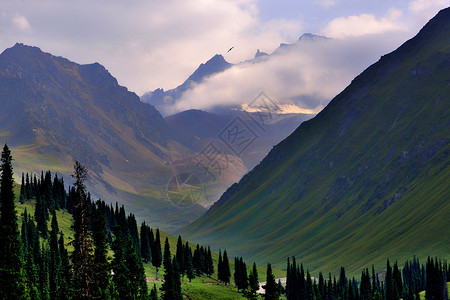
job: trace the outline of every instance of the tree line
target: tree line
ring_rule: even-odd
[[[425,265],[419,263],[419,259],[415,257],[411,260],[407,260],[401,270],[396,261],[392,266],[388,259],[384,276],[384,281],[379,278],[383,278],[382,274],[376,273],[373,265],[370,273],[368,268],[363,269],[359,282],[354,278],[347,278],[344,267],[340,268],[339,276],[337,281],[335,275],[332,279],[330,272],[326,280],[321,272],[318,278],[312,278],[308,270],[305,272],[302,264],[298,265],[294,256],[291,263],[288,258],[287,265],[287,279],[285,291],[287,299],[302,299],[313,300],[317,299],[330,300],[338,299],[359,300],[370,300],[374,299],[387,300],[395,300],[399,299],[412,300],[420,300],[419,292],[425,290],[425,299],[434,300],[441,299],[448,300],[447,282],[450,271],[446,261],[435,258],[428,257],[427,261]]]
[[[211,250],[197,244],[193,252],[187,241],[184,245],[180,235],[177,245],[177,253],[171,259],[169,243],[167,237],[165,243],[164,260],[161,249],[161,239],[159,229],[155,231],[143,222],[139,232],[135,216],[126,212],[124,206],[108,205],[102,200],[92,201],[85,185],[87,170],[79,162],[75,162],[73,176],[74,184],[65,191],[63,179],[56,174],[52,177],[51,171],[41,172],[41,176],[23,174],[19,197],[21,203],[36,200],[35,214],[31,215],[25,210],[22,216],[21,231],[18,227],[18,219],[15,204],[12,158],[10,150],[6,144],[1,153],[0,176],[0,295],[2,299],[159,299],[176,299],[175,294],[181,297],[181,289],[180,276],[186,274],[189,279],[205,274],[210,277],[214,272]],[[143,263],[152,263],[157,270],[163,264],[165,270],[164,283],[158,294],[156,287],[148,290]],[[63,232],[59,228],[56,213],[60,209],[64,209],[72,215],[73,221],[72,227],[73,239],[68,243],[74,250],[68,251]],[[51,224],[48,231],[49,220]]]

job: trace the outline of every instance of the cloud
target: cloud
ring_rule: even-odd
[[[13,46],[17,41],[40,47],[45,51],[81,63],[91,63],[96,61],[102,64],[118,79],[119,83],[140,94],[159,87],[167,89],[175,87],[186,79],[197,66],[216,53],[225,53],[232,46],[236,47],[225,57],[232,62],[239,62],[247,59],[253,55],[257,47],[264,49],[274,48],[278,43],[295,38],[301,31],[301,23],[297,20],[275,19],[265,23],[258,18],[257,0],[233,0],[149,1],[140,0],[132,1],[93,1],[89,0],[71,1],[48,0],[34,1],[27,0],[8,3],[1,9],[10,14],[21,12],[15,19],[15,24],[0,27],[0,47],[7,48]],[[18,32],[13,29],[19,26],[23,29],[29,28],[29,24],[33,24],[33,35]]]
[[[399,20],[403,13],[399,10],[392,7],[384,17],[377,19],[375,15],[371,14],[362,14],[336,18],[329,22],[322,33],[333,38],[340,38],[352,36],[361,36],[369,34],[377,34],[392,31],[406,30],[406,26],[399,21]]]
[[[292,46],[279,49],[272,55],[258,60],[237,65],[198,84],[191,90],[185,93],[173,109],[172,113],[194,108],[206,110],[219,105],[235,105],[248,104],[262,91],[281,103],[298,105],[302,108],[317,111],[324,107],[329,101],[349,84],[351,80],[383,55],[395,49],[405,37],[397,32],[389,34],[376,34],[332,40],[306,41],[299,42]]]
[[[31,27],[26,17],[18,14],[15,14],[12,18],[12,20],[11,20],[14,25],[15,26],[20,29],[24,31],[28,31],[32,28]]]
[[[325,8],[329,8],[335,6],[337,4],[336,1],[337,0],[316,0],[317,3]]]
[[[435,15],[436,15],[438,11],[450,5],[450,0],[414,0],[408,3],[408,8],[412,14],[413,20],[417,23],[422,24],[430,19]]]

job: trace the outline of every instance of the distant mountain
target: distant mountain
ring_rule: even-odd
[[[13,47],[5,50],[0,56],[0,142],[7,142],[12,149],[15,160],[15,174],[19,177],[21,171],[32,171],[37,172],[43,169],[51,169],[63,174],[69,183],[73,160],[80,160],[90,171],[89,181],[91,191],[106,201],[127,202],[127,206],[140,217],[145,217],[167,229],[171,229],[197,217],[205,210],[199,206],[193,207],[179,215],[171,203],[161,195],[159,186],[164,186],[172,176],[165,166],[176,157],[193,153],[178,141],[177,133],[169,128],[160,114],[152,105],[141,102],[137,95],[118,85],[117,80],[100,64],[79,65],[66,59],[42,52],[39,48],[17,44]],[[142,208],[151,206],[152,210]]]
[[[167,116],[173,113],[173,107],[182,97],[185,92],[193,88],[197,84],[202,82],[209,77],[222,72],[223,72],[234,65],[226,62],[222,55],[217,54],[205,63],[200,65],[189,78],[176,88],[166,91],[160,88],[142,95],[141,98],[143,102],[152,104],[161,112],[163,116]],[[258,48],[253,59],[240,63],[257,63],[262,60],[270,58],[271,55],[277,55],[284,49],[295,47],[303,43],[322,41],[331,39],[330,38],[309,33],[305,33],[293,44],[281,43],[279,47],[271,53],[261,52]],[[231,109],[236,109],[236,107],[213,107],[208,110],[212,112],[220,111],[222,113],[227,113]]]
[[[326,40],[330,40],[330,38],[323,36],[317,35],[310,33],[304,33],[303,35],[299,37],[298,41],[311,41]]]
[[[272,147],[290,134],[303,122],[313,117],[315,115],[298,113],[292,114],[276,114],[272,112],[270,118],[263,111],[254,112],[250,112],[243,110],[222,110],[222,114],[209,112],[198,110],[188,110],[166,117],[165,120],[169,127],[175,132],[182,134],[184,138],[184,144],[194,151],[201,152],[208,144],[212,142],[220,148],[222,152],[233,157],[237,155],[235,151],[227,145],[227,141],[224,134],[227,130],[233,130],[237,120],[242,123],[242,127],[238,127],[240,131],[245,129],[254,133],[255,137],[254,141],[243,151],[238,155],[246,169],[244,173],[240,167],[234,177],[236,181],[240,179],[242,175],[254,167],[265,157]],[[262,117],[265,117],[263,127],[259,123]]]
[[[284,267],[288,256],[294,255],[313,271],[318,270],[336,272],[340,266],[348,266],[350,273],[356,274],[369,263],[383,265],[387,256],[391,261],[416,255],[422,258],[432,254],[449,258],[450,237],[448,230],[450,223],[450,88],[450,7],[441,11],[413,38],[391,53],[384,56],[358,76],[313,119],[302,123],[294,133],[273,148],[260,164],[227,190],[206,214],[182,229],[180,233],[187,239],[210,243],[217,249],[226,247],[231,255],[238,254],[260,263],[271,261],[277,266]]]
[[[162,89],[157,89],[152,92],[145,93],[140,99],[144,102],[149,103],[156,107],[163,115],[167,115],[169,108],[175,104],[177,100],[181,98],[182,94],[193,86],[193,84],[200,83],[205,79],[213,75],[224,71],[233,65],[226,61],[222,55],[217,54],[205,63],[200,65],[189,77],[184,83],[174,89],[166,91]]]

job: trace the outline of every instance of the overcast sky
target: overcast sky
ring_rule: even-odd
[[[326,93],[327,98],[346,85],[351,78],[385,53],[395,49],[408,38],[412,37],[425,23],[441,9],[450,5],[450,0],[385,0],[375,1],[353,0],[311,0],[307,1],[289,0],[191,0],[187,1],[161,0],[138,1],[92,0],[64,1],[58,0],[0,0],[0,52],[18,42],[40,47],[44,51],[82,64],[98,62],[105,66],[120,83],[139,95],[157,88],[171,89],[182,83],[197,67],[217,53],[223,54],[226,60],[232,63],[237,63],[253,58],[257,49],[271,53],[282,43],[293,43],[304,31],[334,37],[337,51],[335,59],[325,60],[315,53],[313,62],[305,56],[295,66],[308,70],[313,67],[332,70],[336,80],[344,76],[340,82],[331,81],[330,85],[337,85],[333,90]],[[303,90],[308,84],[331,74],[320,73],[308,78],[298,72],[282,74],[281,69],[293,60],[270,63],[280,76],[273,73],[268,77],[292,84],[296,81],[304,81]],[[239,69],[235,69],[220,79],[242,83]],[[262,87],[255,87],[249,92],[249,97]],[[313,85],[314,93],[321,88]],[[268,88],[278,97],[277,90]],[[330,55],[329,49],[321,54]],[[362,51],[369,54],[359,56]],[[209,91],[205,89],[196,93]],[[226,53],[233,46],[233,50]]]

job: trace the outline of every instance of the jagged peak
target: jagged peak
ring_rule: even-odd
[[[330,39],[330,38],[323,36],[310,33],[304,33],[299,37],[298,41],[307,41],[322,40],[326,40]]]

